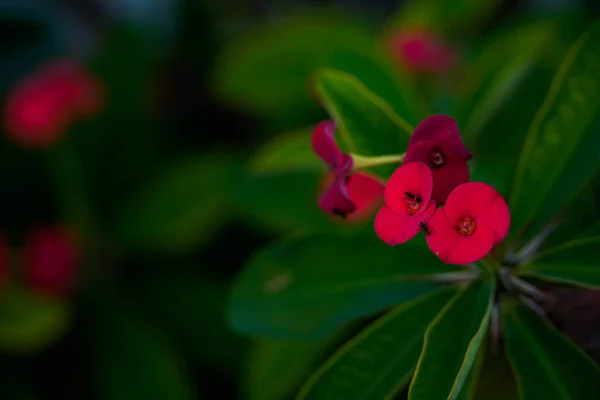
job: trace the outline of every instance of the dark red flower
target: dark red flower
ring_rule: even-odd
[[[469,180],[469,172],[467,161],[471,159],[471,155],[466,149],[461,139],[456,120],[443,115],[433,115],[422,121],[415,129],[409,142],[404,162],[423,162],[432,170],[433,184],[432,199],[439,205],[444,204],[451,191],[459,185]]]
[[[458,58],[454,50],[439,40],[432,32],[422,29],[414,29],[412,30],[403,30],[394,34],[390,38],[389,45],[393,54],[403,68],[414,73],[444,73],[456,67]]]
[[[26,280],[34,290],[46,294],[62,296],[68,294],[74,287],[79,259],[78,250],[73,237],[65,229],[57,227],[45,227],[37,229],[30,234],[24,249],[24,264]]]
[[[384,192],[385,205],[381,207],[375,219],[374,228],[380,239],[392,246],[406,242],[416,235],[421,230],[421,222],[426,223],[435,210],[435,201],[431,200],[432,186],[432,175],[430,170],[424,163],[406,163],[397,169],[390,178]]]
[[[17,85],[8,96],[4,109],[4,116],[3,120],[7,134],[16,142],[27,147],[46,147],[54,143],[76,118],[88,117],[97,114],[102,106],[103,98],[101,89],[97,81],[78,64],[70,60],[57,60],[43,66]]]
[[[380,205],[383,198],[384,182],[378,178],[363,172],[353,172],[353,158],[348,154],[342,153],[335,141],[335,123],[331,121],[324,121],[317,125],[312,136],[312,147],[315,152],[329,167],[329,173],[325,179],[327,187],[319,200],[319,206],[328,213],[352,220],[358,220],[367,217]]]
[[[492,187],[484,183],[478,182],[468,182],[460,185],[449,195],[445,206],[438,208],[429,221],[432,233],[425,237],[432,252],[438,256],[444,262],[450,264],[468,264],[479,260],[486,256],[494,246],[504,239],[508,232],[510,224],[510,212],[507,204],[500,194]]]

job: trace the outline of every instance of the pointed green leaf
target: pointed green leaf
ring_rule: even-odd
[[[289,398],[307,378],[322,356],[330,340],[312,341],[288,341],[265,339],[260,339],[254,345],[247,360],[247,388],[249,400],[278,400]]]
[[[337,351],[330,359],[317,370],[300,392],[298,399],[314,400],[331,398],[352,400],[389,398],[407,383],[417,362],[423,342],[423,335],[427,327],[456,291],[456,287],[446,287],[426,294],[403,304],[376,321]]]
[[[445,265],[425,247],[408,245],[391,248],[383,243],[369,230],[368,234],[353,236],[338,236],[330,234],[316,234],[297,236],[272,245],[255,255],[249,262],[235,284],[230,302],[229,320],[235,330],[244,333],[279,338],[302,339],[325,338],[346,321],[375,313],[393,305],[410,299],[434,288],[435,283],[414,276],[460,271],[464,269]]]
[[[320,171],[324,170],[324,163],[315,154],[311,145],[311,138],[314,126],[313,126],[277,135],[262,146],[254,155],[248,164],[249,171],[253,173],[277,173],[293,171]]]
[[[454,115],[459,121],[465,121],[463,128],[463,136],[466,142],[473,143],[480,133],[486,134],[481,129],[503,102],[508,100],[515,91],[530,74],[533,66],[545,45],[553,35],[555,26],[549,22],[545,21],[537,24],[528,24],[524,26],[499,35],[486,45],[480,55],[464,72],[462,81],[458,83],[460,88],[459,99]]]
[[[549,249],[540,253],[517,270],[519,275],[528,276],[533,276],[541,279],[597,289],[600,289],[600,262],[598,259],[598,249],[600,245],[600,236],[596,236],[589,238],[571,241]]]
[[[51,344],[64,334],[70,323],[70,311],[67,305],[63,301],[18,290],[10,289],[3,292],[0,299],[0,350],[9,353],[29,353],[36,352]]]
[[[600,65],[600,49],[597,45],[600,40],[600,24],[595,24],[582,35],[573,45],[551,84],[547,97],[533,121],[522,151],[509,201],[511,208],[511,231],[516,232],[522,231],[535,217],[539,222],[545,222],[579,191],[590,178],[598,165],[597,149],[600,144],[600,136],[597,131],[597,116],[600,110],[600,97],[596,95],[600,87],[600,76],[596,73]]]
[[[115,234],[122,245],[132,249],[148,251],[179,251],[192,248],[209,239],[211,234],[220,226],[230,210],[229,182],[233,165],[229,157],[202,157],[187,157],[169,166],[132,196],[128,200],[118,212],[116,221]]]
[[[323,69],[315,77],[316,90],[330,115],[338,124],[337,128],[344,146],[348,152],[368,156],[377,156],[387,154],[397,154],[405,152],[413,129],[405,120],[399,117],[385,100],[375,94],[356,77],[338,70]],[[377,170],[391,173],[398,165],[392,165],[388,167],[381,167]]]
[[[473,283],[454,296],[444,309],[430,325],[425,334],[425,342],[422,351],[409,392],[409,399],[422,400],[457,399],[467,379],[475,361],[482,342],[486,335],[495,292],[495,282],[485,282],[480,280]]]
[[[600,397],[600,371],[597,366],[582,350],[560,333],[553,328],[532,311],[519,303],[514,302],[510,304],[504,304],[503,311],[505,340],[508,357],[516,377],[521,400],[561,400],[592,399]]]

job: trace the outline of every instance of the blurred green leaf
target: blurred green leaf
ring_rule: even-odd
[[[600,144],[600,137],[595,128],[596,115],[600,109],[600,99],[596,94],[596,89],[600,88],[600,79],[595,72],[600,65],[600,51],[597,44],[600,39],[600,25],[596,24],[584,33],[573,45],[553,81],[545,101],[531,125],[519,162],[509,201],[511,208],[511,231],[516,232],[522,231],[536,217],[539,223],[545,222],[582,188],[589,179],[598,165],[597,149]]]
[[[378,312],[392,305],[406,301],[434,288],[436,283],[425,281],[428,277],[418,278],[414,277],[448,272],[465,271],[461,268],[445,265],[425,247],[406,245],[392,249],[384,245],[369,229],[369,233],[356,236],[338,236],[330,234],[315,234],[296,236],[270,246],[256,254],[248,263],[234,285],[229,310],[230,324],[239,332],[277,338],[302,339],[317,339],[327,337],[344,322]]]
[[[378,399],[389,398],[407,383],[418,360],[423,342],[423,335],[427,327],[456,291],[455,287],[445,287],[404,303],[373,323],[345,345],[313,374],[298,396],[298,399]]]
[[[163,273],[142,282],[137,285],[142,290],[144,304],[153,310],[153,314],[165,322],[166,328],[180,339],[182,343],[189,347],[188,353],[202,363],[209,364],[212,368],[228,372],[239,368],[239,361],[245,353],[247,346],[247,341],[231,332],[228,328],[225,318],[227,299],[229,292],[229,286],[211,277],[196,273],[177,272],[167,276]]]
[[[239,175],[235,176],[231,186],[236,209],[251,220],[269,228],[280,231],[286,231],[302,229],[338,230],[342,227],[353,229],[347,224],[336,223],[339,219],[330,216],[318,207],[319,190],[325,176],[323,172],[296,172],[290,173],[257,175],[242,171]]]
[[[271,139],[256,152],[248,164],[248,168],[250,172],[259,174],[266,173],[276,173],[294,171],[320,171],[324,170],[324,164],[315,154],[312,149],[311,142],[311,136],[315,126],[310,126],[305,128],[281,134]]]
[[[471,400],[474,398],[479,381],[482,370],[483,361],[486,355],[486,349],[484,348],[484,344],[482,344],[476,355],[470,370],[467,375],[462,387],[456,396],[456,400]]]
[[[8,289],[3,292],[0,298],[0,348],[3,352],[12,353],[33,353],[39,351],[61,337],[68,328],[70,321],[70,310],[65,302],[53,298],[40,296],[33,293],[14,289]]]
[[[214,82],[217,94],[226,103],[264,116],[315,111],[317,105],[310,98],[310,77],[315,70],[323,67],[336,68],[355,75],[379,96],[387,100],[397,113],[413,124],[418,121],[417,112],[423,113],[423,103],[418,97],[415,85],[408,77],[402,76],[395,65],[388,59],[384,50],[377,41],[377,33],[356,20],[326,13],[314,14],[296,16],[277,25],[265,26],[248,33],[225,47],[215,63]]]
[[[462,290],[449,302],[428,328],[425,334],[425,342],[422,351],[409,392],[409,399],[421,400],[430,399],[454,399],[458,398],[476,359],[480,347],[486,335],[495,292],[495,281],[489,282],[478,280]]]
[[[141,188],[117,212],[115,234],[121,244],[129,248],[151,251],[181,251],[196,247],[210,238],[214,231],[222,225],[230,210],[229,184],[234,165],[230,157],[222,155],[203,156],[204,155],[186,157],[173,163]]]
[[[413,129],[407,122],[398,116],[387,102],[373,93],[357,78],[341,71],[325,69],[319,72],[315,78],[316,89],[326,108],[336,123],[344,145],[348,152],[366,156],[377,156],[387,154],[399,154],[405,152]],[[391,165],[377,168],[390,174],[397,166]]]
[[[564,336],[558,332],[532,311],[519,303],[515,302],[509,304],[505,303],[503,309],[505,338],[509,360],[517,378],[520,396],[522,400],[544,399],[550,400],[557,399],[591,399],[600,397],[600,371],[593,361],[579,348]]]
[[[590,237],[590,238],[575,240],[546,250],[542,252],[517,269],[519,275],[530,276],[555,282],[564,283],[596,289],[600,289],[600,260],[598,260],[598,250],[600,243],[600,236]]]
[[[497,0],[482,1],[478,0],[457,0],[453,1],[435,0],[410,0],[403,3],[399,10],[393,14],[388,23],[388,29],[411,27],[425,28],[440,32],[447,32],[455,30],[463,30],[469,25],[482,22],[488,18],[495,10],[499,1]]]
[[[515,91],[530,74],[533,65],[543,49],[555,32],[555,25],[546,20],[538,23],[529,23],[516,29],[512,29],[497,35],[484,46],[483,50],[474,62],[465,69],[458,84],[458,100],[453,114],[463,126],[464,138],[466,142],[474,142],[479,134],[486,134],[481,129],[500,105],[511,98]]]
[[[129,310],[125,304],[115,302],[101,312],[95,310],[94,343],[94,352],[97,384],[101,394],[99,398],[112,400],[127,399],[169,399],[178,400],[198,398],[194,391],[179,354],[173,342],[159,330],[139,315]]]
[[[314,69],[329,65],[340,51],[361,51],[358,49],[371,49],[374,38],[374,31],[354,21],[327,14],[321,15],[299,15],[276,25],[264,26],[247,33],[225,47],[217,59],[214,69],[214,82],[217,93],[222,100],[230,104],[262,115],[279,112],[283,109],[292,109],[296,107],[304,107],[311,102],[308,87],[308,79]]]
[[[323,355],[330,340],[314,341],[287,341],[267,339],[259,339],[255,343],[247,360],[247,384],[248,400],[281,400],[290,397],[308,376]]]

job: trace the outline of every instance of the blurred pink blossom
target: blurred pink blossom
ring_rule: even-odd
[[[455,68],[458,62],[458,57],[455,51],[449,46],[441,41],[433,32],[423,29],[408,29],[396,32],[389,37],[389,47],[393,55],[405,70],[415,73],[443,73]]]

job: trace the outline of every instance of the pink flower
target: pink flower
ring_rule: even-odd
[[[507,204],[500,194],[492,187],[484,183],[476,182],[470,182],[457,186],[448,197],[446,205],[437,209],[429,221],[431,228],[431,234],[426,234],[426,239],[430,250],[446,263],[459,265],[472,263],[483,258],[491,251],[493,247],[504,239],[508,232],[510,224],[510,212]]]
[[[95,78],[74,61],[60,59],[45,65],[17,84],[8,97],[4,109],[3,121],[5,129],[10,138],[23,146],[42,148],[47,147],[55,143],[75,119],[93,116],[99,112],[103,102],[103,93]]]
[[[404,164],[395,171],[390,178],[384,192],[385,205],[381,207],[375,219],[374,227],[376,233],[381,240],[393,246],[406,242],[415,236],[421,230],[422,224],[427,222],[435,210],[435,202],[431,198],[433,184],[431,170],[423,163],[414,162]]]
[[[58,227],[45,227],[37,229],[30,234],[25,246],[24,257],[25,279],[36,291],[47,294],[61,296],[70,293],[74,287],[79,261],[79,254],[73,237],[65,229]]]
[[[458,58],[454,50],[442,42],[430,31],[424,29],[403,30],[392,35],[389,42],[389,45],[393,54],[398,61],[405,69],[414,73],[444,73],[456,67]]]
[[[348,217],[352,220],[358,220],[368,217],[381,203],[383,195],[384,184],[379,178],[366,173],[353,171],[353,160],[350,154],[343,154],[335,142],[335,123],[331,121],[324,121],[317,125],[312,136],[312,146],[315,153],[329,166],[329,172],[325,179],[326,188],[319,200],[318,204],[324,211],[344,218]]]
[[[471,159],[471,155],[466,149],[461,138],[456,121],[452,118],[442,115],[433,115],[422,121],[415,129],[409,142],[404,162],[421,162],[427,165],[432,170],[433,183],[432,199],[439,205],[443,205],[449,195],[455,187],[469,180],[469,172],[467,161]]]

